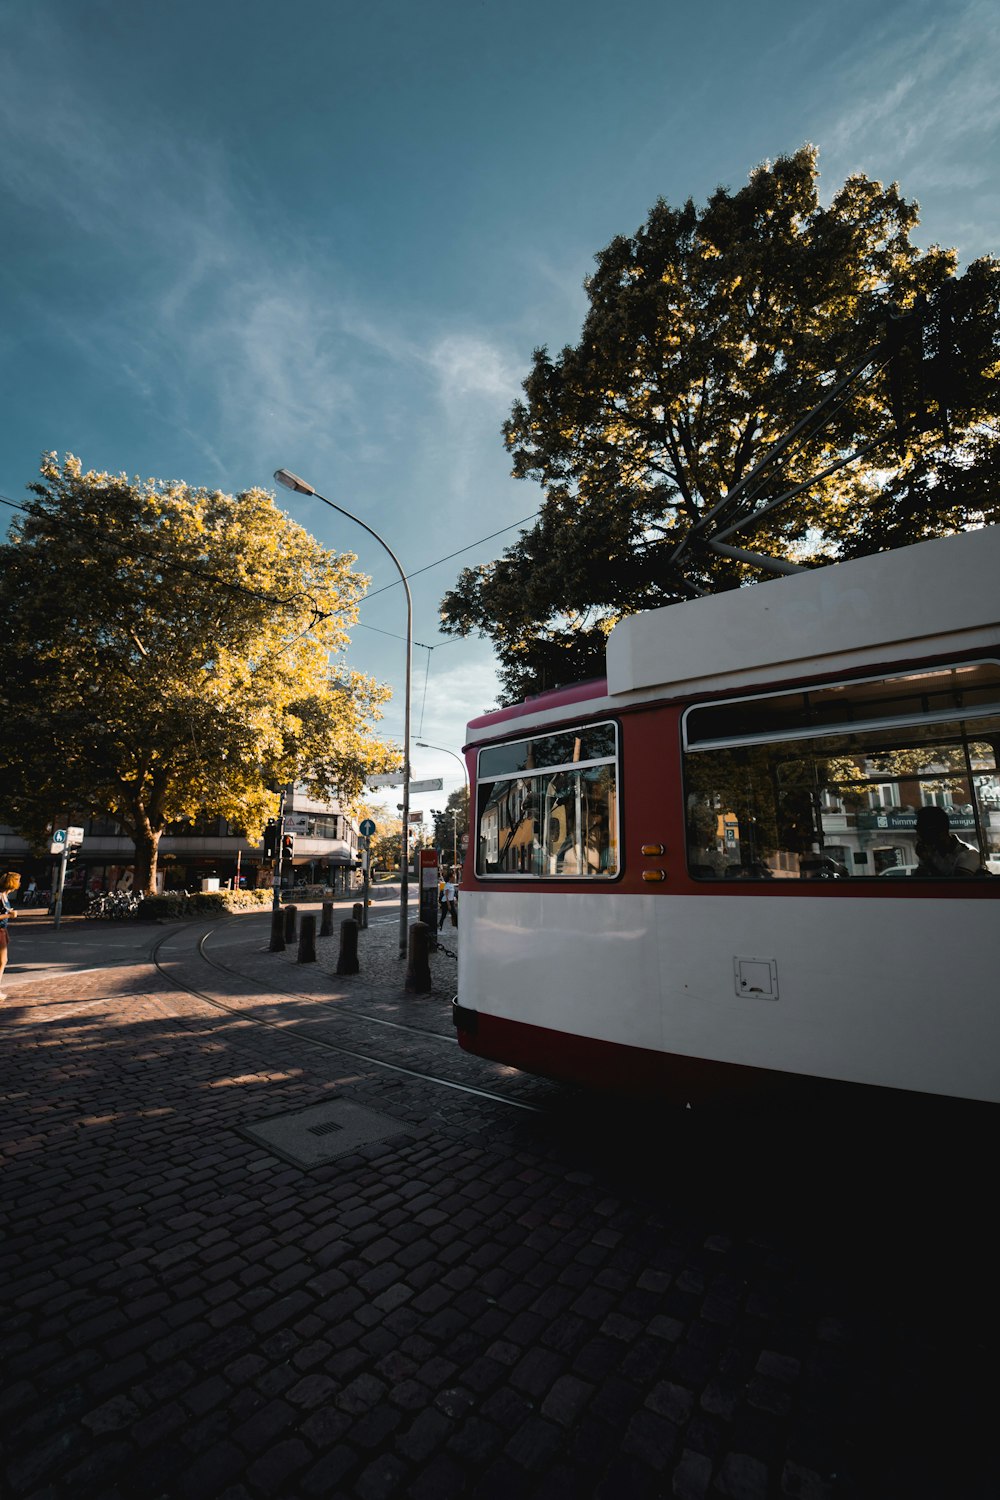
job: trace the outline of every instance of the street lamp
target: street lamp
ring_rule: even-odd
[[[440,823],[446,827],[446,821],[450,819],[452,824],[453,840],[453,870],[457,870],[458,866],[457,816],[454,809],[445,809],[440,811],[431,809],[436,822],[440,819]]]
[[[465,781],[467,792],[469,789],[469,781],[467,769],[465,761],[460,756],[444,747],[434,745],[421,741],[417,740],[413,743],[422,748],[428,748],[448,754],[459,762]]]
[[[298,493],[312,496],[360,526],[380,544],[389,555],[398,572],[404,588],[407,608],[404,732],[403,800],[402,805],[403,841],[401,869],[399,957],[407,957],[408,933],[409,845],[410,724],[411,718],[412,634],[412,599],[408,580],[394,552],[379,534],[358,517],[323,496],[305,481],[284,468],[274,471],[274,478],[285,487]]]
[[[467,768],[464,759],[455,753],[445,748],[417,740],[415,744],[422,748],[427,748],[448,754],[459,762],[466,785],[469,825],[470,832],[472,815],[471,804],[471,793]],[[455,865],[458,865],[457,850],[457,821],[453,816]]]

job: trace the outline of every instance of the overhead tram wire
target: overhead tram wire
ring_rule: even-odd
[[[408,579],[432,569],[509,531],[525,525],[540,514],[537,510],[529,516],[496,531],[407,574]],[[365,594],[362,603],[366,603],[383,592],[401,585],[398,579]],[[461,643],[457,637],[430,645],[414,640],[412,644],[426,650],[431,651],[444,646]],[[369,625],[359,620],[353,628],[361,628],[402,640],[406,638],[393,632]]]
[[[520,527],[537,518],[540,512],[536,511],[529,516],[498,530],[432,562],[408,574],[410,578],[414,577],[462,554],[513,529]],[[395,580],[366,595],[366,601],[391,588],[399,586],[399,580]]]
[[[411,572],[407,576],[411,579],[511,530],[523,526],[538,517],[537,511],[522,519],[473,542],[422,567]],[[461,644],[459,636],[437,642],[432,645],[414,640],[411,644],[428,652],[424,689],[424,703],[426,696],[431,652],[446,646]],[[405,638],[396,633],[370,625],[358,620],[353,628],[365,629],[401,640]],[[365,595],[363,603],[367,602],[379,594],[399,585],[399,579],[393,581]]]
[[[143,557],[163,567],[187,573],[201,581],[211,582],[228,591],[244,595],[262,602],[288,607],[295,602],[293,598],[280,599],[232,583],[182,563],[166,561],[159,557],[134,549],[133,555]],[[538,511],[415,570],[410,577],[423,573],[510,530],[523,526],[538,515]],[[417,641],[412,644],[428,652],[425,675],[424,701],[426,697],[431,652],[443,646],[461,644],[458,638],[438,642],[433,645]],[[1,503],[34,519],[44,521],[48,518],[5,496],[0,495]],[[397,639],[404,639],[395,633],[358,621],[351,628],[361,628]],[[399,586],[397,580],[364,596],[363,603],[390,588]],[[65,523],[69,529],[84,535],[84,526]],[[316,622],[328,617],[324,614],[315,612]]]
[[[232,583],[183,563],[170,561],[135,548],[133,554],[175,571],[185,572],[202,581],[216,584],[221,588],[267,603],[285,606],[295,603],[295,596],[282,599]],[[432,569],[509,531],[523,526],[539,516],[538,510],[518,521],[474,541],[409,573],[411,578]],[[45,521],[49,518],[8,497],[0,495],[0,503],[19,511],[35,520]],[[391,588],[399,586],[399,580],[395,580],[363,596],[362,604]],[[413,644],[429,651],[460,642],[456,638],[429,645],[414,640]],[[352,628],[362,628],[400,639],[395,633],[356,621]],[[83,535],[86,528],[71,523],[61,523],[63,529],[74,530]],[[324,614],[317,614],[317,621],[328,617]]]

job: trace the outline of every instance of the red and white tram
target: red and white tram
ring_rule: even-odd
[[[622,621],[609,636],[606,680],[555,691],[472,721],[466,751],[473,791],[473,823],[461,895],[461,950],[455,1020],[465,1050],[544,1075],[690,1100],[801,1080],[829,1080],[978,1101],[1000,1101],[1000,623],[1000,527],[991,527],[640,614]],[[948,814],[942,844],[981,876],[939,874],[917,836],[917,809],[932,804]]]

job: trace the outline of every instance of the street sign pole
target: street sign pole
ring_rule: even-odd
[[[64,842],[61,850],[54,909],[54,928],[58,929],[61,919],[63,899],[63,894],[67,865],[67,848]]]
[[[283,788],[280,793],[276,835],[276,846],[272,886],[273,890],[272,911],[280,911],[280,895],[282,876],[285,791]]]
[[[58,874],[55,883],[55,887],[53,907],[54,919],[54,929],[59,927],[61,918],[63,890],[67,865],[67,829],[57,829],[53,831],[50,846],[50,855],[59,857],[60,861]]]
[[[377,827],[373,820],[366,818],[359,824],[359,832],[362,841],[360,850],[362,863],[363,877],[363,913],[362,928],[368,928],[368,914],[370,890],[370,867],[371,863],[370,848],[370,841],[377,831]]]

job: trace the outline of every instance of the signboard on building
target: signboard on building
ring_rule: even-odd
[[[912,807],[878,809],[874,811],[858,811],[855,825],[861,830],[916,831],[916,809]],[[948,807],[947,812],[951,831],[962,830],[970,831],[975,829],[975,820],[971,807]]]

